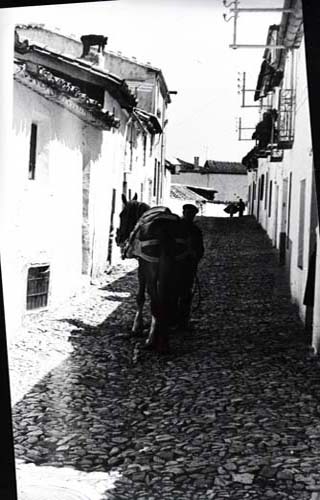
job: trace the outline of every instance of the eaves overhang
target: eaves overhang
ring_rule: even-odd
[[[137,103],[137,99],[131,92],[125,80],[121,79],[114,75],[101,70],[94,66],[94,64],[80,59],[74,59],[65,55],[57,53],[36,45],[24,46],[20,48],[16,44],[15,51],[15,56],[22,62],[39,65],[48,69],[49,71],[62,73],[67,78],[68,76],[81,82],[97,86],[106,90],[118,101],[121,106],[126,109],[132,109]]]
[[[162,128],[157,117],[153,114],[139,108],[134,108],[133,112],[145,125],[150,133],[155,134],[161,134],[162,132]]]
[[[80,90],[80,88],[61,78],[55,76],[45,68],[40,66],[34,66],[33,69],[27,69],[27,64],[14,60],[14,80],[42,96],[46,99],[55,103],[65,108],[83,121],[103,130],[107,130],[120,127],[120,120],[115,117],[113,113],[103,110],[99,102],[90,98]]]
[[[284,12],[280,23],[279,36],[280,43],[282,43],[288,49],[295,48],[299,48],[302,40],[303,34],[303,21],[302,0],[285,0],[284,9],[293,11],[290,13]]]

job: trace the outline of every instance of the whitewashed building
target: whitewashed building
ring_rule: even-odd
[[[126,57],[122,54],[104,50],[103,63],[105,69],[124,78],[129,87],[136,97],[138,103],[133,113],[128,130],[128,138],[126,156],[126,164],[124,176],[124,192],[128,191],[129,199],[134,192],[138,193],[138,199],[152,205],[164,204],[170,185],[170,177],[165,167],[165,128],[167,124],[167,107],[171,100],[170,93],[161,70],[148,63],[142,63],[133,58]],[[133,154],[133,144],[137,146]]]
[[[78,61],[39,45],[20,40],[18,35],[15,40],[13,105],[12,116],[11,151],[10,156],[2,167],[6,172],[6,215],[5,234],[2,234],[1,251],[5,308],[8,331],[13,332],[18,328],[25,313],[62,302],[78,290],[84,278],[93,279],[105,272],[110,254],[110,234],[114,212],[114,194],[116,190],[120,191],[122,183],[121,165],[128,112],[137,101],[122,79],[94,68],[86,61]]]
[[[91,49],[88,55],[81,57],[83,48],[81,42],[39,26],[16,26],[15,37],[13,106],[8,121],[12,118],[12,130],[9,135],[10,151],[3,164],[5,199],[3,203],[5,214],[5,229],[2,233],[1,252],[6,320],[9,337],[17,331],[25,314],[39,309],[57,305],[75,293],[84,282],[100,279],[109,267],[120,260],[120,252],[115,243],[115,233],[122,207],[121,194],[125,193],[130,198],[136,191],[139,198],[152,205],[161,203],[170,183],[170,173],[164,170],[164,120],[154,112],[161,105],[164,110],[170,98],[163,79],[157,77],[147,92],[151,99],[146,109],[138,106],[138,93],[132,82],[128,84],[120,70],[117,75],[116,63],[110,72],[105,65],[104,56]],[[154,98],[158,90],[164,97],[163,104],[160,97]]]
[[[89,54],[81,58],[83,47],[82,43],[73,35],[68,35],[61,33],[56,29],[47,28],[40,25],[18,25],[17,31],[21,39],[27,38],[32,42],[48,46],[57,52],[78,61],[87,61],[92,67],[116,76],[124,82],[135,96],[136,101],[128,114],[127,119],[121,164],[117,161],[117,168],[122,168],[122,192],[130,199],[136,192],[139,199],[151,205],[163,204],[166,196],[170,189],[170,179],[165,167],[165,129],[167,122],[167,107],[171,100],[170,93],[161,70],[148,63],[142,63],[133,58],[128,58],[120,52],[113,52],[106,48],[99,54],[96,48],[91,48]],[[116,218],[121,207],[121,196],[116,198]]]
[[[260,120],[256,128],[256,145],[243,160],[249,170],[249,210],[257,219],[279,251],[279,262],[287,268],[293,302],[298,306],[300,315],[306,326],[306,335],[310,335],[310,342],[317,351],[319,347],[320,289],[319,252],[315,261],[316,243],[319,239],[319,225],[313,165],[313,161],[305,46],[304,42],[302,6],[300,0],[290,2],[286,0],[283,7],[294,11],[283,13],[280,25],[270,26],[266,42],[271,48],[266,48],[258,80],[255,98],[261,105]],[[272,45],[285,45],[283,49],[272,49]]]
[[[179,184],[185,186],[209,200],[218,205],[219,204],[225,206],[231,202],[236,202],[241,198],[246,204],[248,193],[248,185],[247,170],[245,166],[238,162],[207,160],[203,166],[199,166],[199,158],[195,156],[193,164],[182,160],[178,159],[179,163],[175,167],[175,172],[172,176],[172,183]]]

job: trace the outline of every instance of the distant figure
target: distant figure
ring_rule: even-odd
[[[238,204],[234,202],[230,203],[229,203],[227,207],[224,210],[225,212],[229,214],[230,217],[234,217],[232,216],[239,210],[238,208]]]
[[[245,208],[245,204],[241,198],[240,197],[238,204],[239,217],[243,216],[243,215]]]
[[[91,35],[87,35],[81,36],[81,41],[83,45],[83,51],[81,57],[81,58],[89,54],[89,50],[91,46],[93,46],[97,45],[98,47],[98,53],[103,52],[103,51],[108,40],[108,37],[106,37],[101,35],[97,35],[89,34]]]
[[[204,254],[203,236],[199,227],[194,224],[194,219],[199,210],[197,207],[191,204],[185,204],[183,207],[183,216],[182,218],[185,222],[188,229],[190,240],[191,254],[189,258],[190,262],[190,275],[186,276],[185,291],[183,297],[181,297],[180,306],[180,327],[187,328],[189,327],[189,321],[191,309],[192,297],[192,293],[195,277],[196,277],[198,264]]]

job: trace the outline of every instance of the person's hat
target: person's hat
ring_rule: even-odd
[[[183,208],[184,212],[185,210],[195,212],[193,213],[198,213],[199,210],[198,209],[195,205],[189,204],[185,204],[184,206],[183,204]]]

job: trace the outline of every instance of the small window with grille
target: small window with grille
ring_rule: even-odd
[[[47,306],[48,301],[49,281],[50,269],[49,265],[38,266],[30,267],[28,271],[27,284],[27,310],[37,309]]]

